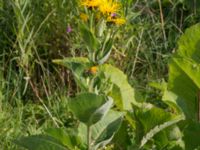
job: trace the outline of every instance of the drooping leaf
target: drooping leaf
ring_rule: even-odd
[[[94,124],[100,120],[106,115],[108,111],[111,107],[113,102],[112,99],[107,100],[107,97],[102,95],[97,95],[93,93],[82,93],[80,94],[79,94],[75,97],[70,99],[69,103],[69,107],[78,119],[82,122],[88,124],[86,125],[90,125]]]
[[[135,94],[134,90],[130,85],[127,80],[127,78],[125,74],[120,70],[118,68],[111,66],[113,65],[104,64],[101,68],[101,70],[104,74],[107,79],[110,79],[110,81],[113,85],[113,89],[111,91],[109,95],[113,98],[117,107],[122,110],[131,110],[132,108],[132,104],[137,105],[139,105],[135,98]]]
[[[109,111],[107,115],[101,120],[95,124],[91,126],[91,143],[93,143],[92,147],[96,150],[99,148],[101,148],[108,144],[112,139],[114,135],[118,130],[121,124],[123,117],[123,113],[115,111]],[[82,139],[86,144],[87,134],[87,127],[82,122],[79,126],[79,136],[83,138]]]
[[[84,57],[68,57],[70,58],[60,59],[56,59],[52,61],[55,63],[61,65],[65,67],[66,67],[71,70],[75,78],[76,82],[83,90],[87,89],[86,80],[84,77],[84,73],[88,68],[92,66],[91,62],[86,58]]]
[[[102,147],[109,143],[112,139],[114,135],[118,130],[121,124],[123,116],[123,113],[114,111],[110,111],[105,118],[96,124],[92,128],[93,137],[93,141],[95,141],[96,148]]]
[[[54,138],[50,136],[44,135],[32,135],[34,136],[24,137],[20,138],[20,139],[15,141],[15,143],[29,150],[71,150],[66,147],[60,142]]]
[[[69,58],[60,59],[56,59],[52,61],[55,63],[61,65],[68,68],[69,69],[78,76],[78,75],[81,76],[85,69],[91,66],[91,64],[89,60],[87,58],[83,57],[67,57]]]
[[[107,101],[102,105],[91,115],[90,120],[89,119],[90,124],[93,124],[97,122],[106,115],[112,106],[113,105],[113,101],[112,98],[108,97],[109,100]]]

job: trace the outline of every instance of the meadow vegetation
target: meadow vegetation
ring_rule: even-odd
[[[86,149],[91,150],[100,148],[122,150],[144,149],[167,150],[177,150],[181,149],[190,150],[198,149],[200,132],[199,115],[200,110],[199,106],[200,96],[198,97],[200,86],[200,45],[200,27],[198,23],[200,18],[200,2],[195,0],[119,0],[110,12],[104,7],[99,7],[96,11],[97,3],[90,4],[83,0],[81,5],[79,0],[0,0],[0,149],[5,150],[23,149],[15,143],[23,146],[23,142],[30,143],[22,138],[32,135],[42,135],[47,132],[49,136],[56,137],[58,129],[67,129],[66,133],[59,130],[59,136],[66,134],[71,140],[71,128],[89,132],[84,125],[88,127],[98,125],[98,121],[107,126],[110,132],[102,133],[102,137],[97,138],[96,145],[90,144],[90,137],[83,136],[87,141],[81,140],[80,145],[64,141],[60,145],[64,145],[70,149]],[[91,116],[86,119],[82,116],[88,107],[85,103],[93,104],[93,113],[101,107],[106,113]],[[81,106],[85,106],[83,110],[77,110],[76,105],[72,101],[77,102]],[[87,101],[88,97],[95,99],[94,104]],[[104,122],[103,117],[110,121]],[[104,16],[102,20],[97,18]],[[79,103],[78,99],[84,99]],[[104,140],[104,143],[98,142]],[[122,81],[120,84],[117,80]]]

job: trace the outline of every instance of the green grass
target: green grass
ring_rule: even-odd
[[[13,140],[20,136],[40,133],[48,127],[65,126],[71,126],[74,120],[67,111],[66,97],[73,94],[77,89],[71,76],[70,72],[63,68],[52,64],[52,59],[61,58],[68,56],[78,56],[85,55],[85,51],[81,43],[77,25],[79,16],[79,12],[75,1],[61,0],[3,0],[0,3],[0,149],[17,149],[13,143]],[[176,49],[176,44],[177,40],[186,28],[196,23],[200,17],[193,11],[197,9],[191,6],[187,8],[182,4],[176,3],[161,3],[162,11],[159,5],[158,1],[151,1],[143,0],[139,1],[133,0],[126,0],[123,7],[126,7],[127,25],[122,28],[116,39],[115,51],[113,53],[110,62],[122,69],[128,76],[130,83],[135,86],[137,90],[141,91],[147,98],[152,97],[152,89],[147,85],[151,81],[167,79],[168,68],[167,63],[171,55]],[[72,26],[73,32],[69,34],[65,32],[68,25]]]

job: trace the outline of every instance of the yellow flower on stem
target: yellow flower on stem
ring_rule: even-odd
[[[100,12],[104,14],[105,15],[109,15],[113,13],[115,13],[119,10],[120,6],[120,4],[116,2],[115,2],[112,0],[102,0],[101,6],[100,4],[99,7]]]
[[[97,7],[101,4],[101,0],[81,0],[81,5],[85,6],[89,8],[93,8]]]
[[[90,68],[89,71],[90,73],[94,75],[95,74],[97,73],[98,69],[98,67],[96,66],[94,66]]]

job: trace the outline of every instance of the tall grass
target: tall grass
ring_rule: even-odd
[[[18,136],[36,133],[40,133],[42,129],[48,127],[70,125],[68,118],[70,119],[70,115],[66,114],[65,99],[60,97],[67,94],[65,77],[67,74],[64,70],[63,75],[58,73],[59,71],[51,63],[51,59],[64,56],[65,55],[70,55],[68,47],[70,40],[65,31],[72,12],[70,13],[69,9],[73,5],[73,1],[69,3],[66,1],[40,1],[18,0],[5,0],[0,2],[0,18],[1,22],[0,35],[1,50],[0,61],[0,115],[0,140],[0,149],[14,149],[13,139]],[[61,49],[59,49],[60,46],[65,46]],[[61,42],[65,44],[60,45]]]

